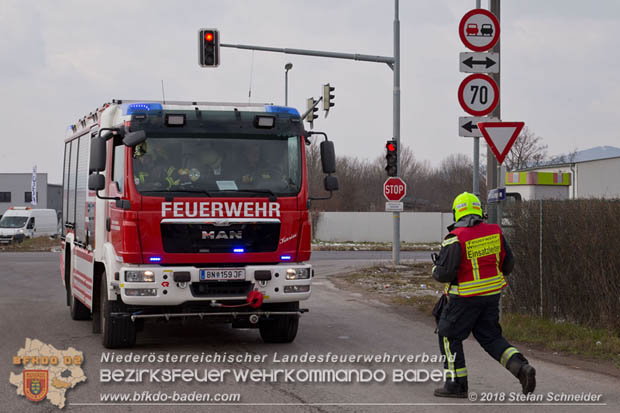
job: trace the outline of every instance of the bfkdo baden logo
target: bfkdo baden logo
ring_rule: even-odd
[[[59,350],[38,340],[27,338],[24,347],[20,349],[13,358],[13,367],[23,367],[21,373],[10,372],[9,382],[17,387],[16,394],[24,397],[33,402],[40,402],[46,399],[51,403],[61,409],[65,406],[66,398],[66,392],[70,389],[75,387],[78,383],[87,381],[81,366],[84,360],[83,353],[71,347],[65,350]]]

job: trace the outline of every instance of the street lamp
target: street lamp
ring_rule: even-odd
[[[293,64],[289,62],[289,63],[286,64],[284,68],[285,68],[285,106],[288,106],[288,71],[292,69],[293,65]]]

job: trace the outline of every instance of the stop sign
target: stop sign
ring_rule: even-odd
[[[401,178],[397,177],[390,177],[385,181],[384,186],[384,195],[388,201],[400,201],[405,197],[406,193],[406,184]]]

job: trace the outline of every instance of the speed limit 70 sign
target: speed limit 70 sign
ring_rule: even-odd
[[[493,111],[499,102],[499,90],[495,81],[490,77],[484,74],[473,74],[464,79],[460,85],[458,91],[458,97],[461,107],[470,114],[476,116],[485,116]]]

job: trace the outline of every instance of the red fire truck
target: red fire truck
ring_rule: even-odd
[[[333,143],[322,132],[305,132],[299,112],[293,108],[262,104],[233,104],[198,102],[167,102],[115,100],[90,113],[69,128],[64,151],[61,275],[71,316],[75,320],[92,319],[93,332],[102,334],[103,345],[108,348],[129,347],[135,344],[136,334],[148,320],[196,317],[214,322],[231,323],[233,327],[257,327],[264,342],[292,342],[296,336],[300,314],[308,310],[300,308],[299,302],[310,298],[313,270],[309,263],[311,234],[308,210],[311,199],[328,199],[309,197],[305,147],[311,134],[322,134],[321,153],[325,191],[338,190]]]

